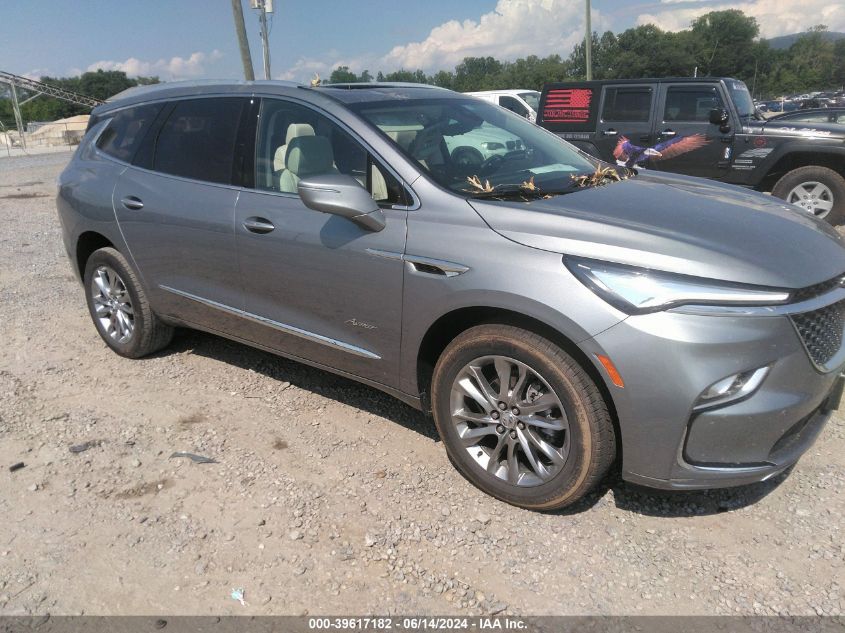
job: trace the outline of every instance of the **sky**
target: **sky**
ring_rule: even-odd
[[[541,56],[557,53],[566,58],[584,33],[584,0],[275,0],[270,38],[272,78],[304,81],[318,74],[325,79],[337,65],[347,65],[355,72],[421,68],[427,72],[452,68],[466,56],[490,55],[503,60],[534,54]],[[165,80],[242,77],[242,69],[234,30],[230,0],[0,0],[3,29],[0,38],[0,70],[31,76],[72,76],[88,70],[124,70],[129,76],[156,75]],[[798,32],[823,22],[833,31],[845,31],[845,0],[592,0],[592,30],[617,32],[640,24],[653,23],[667,30],[684,30],[695,17],[712,10],[737,8],[757,18],[764,38]],[[258,15],[242,0],[256,76],[263,77]]]

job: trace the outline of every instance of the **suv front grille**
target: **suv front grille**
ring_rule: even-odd
[[[843,330],[845,330],[845,300],[810,312],[791,315],[791,318],[796,329],[799,334],[812,361],[820,368],[826,368],[827,365],[839,351],[843,342]]]

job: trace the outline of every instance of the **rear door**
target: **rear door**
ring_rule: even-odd
[[[724,178],[730,165],[732,148],[737,121],[730,120],[729,131],[721,132],[720,126],[709,122],[710,111],[715,108],[730,109],[718,83],[661,83],[660,90],[655,143],[650,154],[644,162],[645,167],[666,171],[716,179]]]
[[[131,166],[121,176],[114,189],[113,202],[119,225],[157,311],[209,328],[226,329],[217,305],[242,307],[243,298],[236,258],[233,223],[238,190],[232,186],[233,152],[241,113],[249,100],[241,97],[216,97],[179,100],[167,105],[146,137]]]
[[[631,167],[640,167],[653,141],[652,126],[656,87],[653,83],[634,84],[606,85],[603,92],[595,142],[602,159]]]

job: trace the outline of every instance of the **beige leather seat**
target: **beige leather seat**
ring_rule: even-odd
[[[278,173],[285,169],[286,165],[285,160],[288,146],[294,138],[305,136],[315,136],[315,132],[312,126],[306,123],[293,123],[288,126],[286,133],[285,144],[277,148],[274,157],[274,164],[273,168],[274,172]]]
[[[400,131],[391,131],[387,132],[388,136],[398,144],[403,149],[407,151],[410,147],[416,137],[417,133],[415,130],[402,130]]]
[[[291,140],[287,147],[287,153],[285,159],[286,168],[281,173],[279,179],[279,190],[283,192],[296,193],[298,184],[301,178],[318,174],[339,173],[334,166],[333,150],[327,137],[317,136],[299,136]]]

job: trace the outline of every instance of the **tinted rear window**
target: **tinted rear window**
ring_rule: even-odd
[[[608,88],[605,93],[605,99],[602,111],[602,120],[606,122],[648,122],[650,113],[652,97],[652,89],[645,87],[635,88]]]
[[[143,138],[162,106],[161,104],[149,104],[126,109],[115,113],[107,127],[97,141],[97,146],[100,150],[113,157],[127,162],[131,161]]]
[[[178,101],[160,131],[156,144],[153,169],[173,175],[216,183],[227,184],[231,183],[234,147],[241,110],[246,99],[241,98],[208,98]]]

